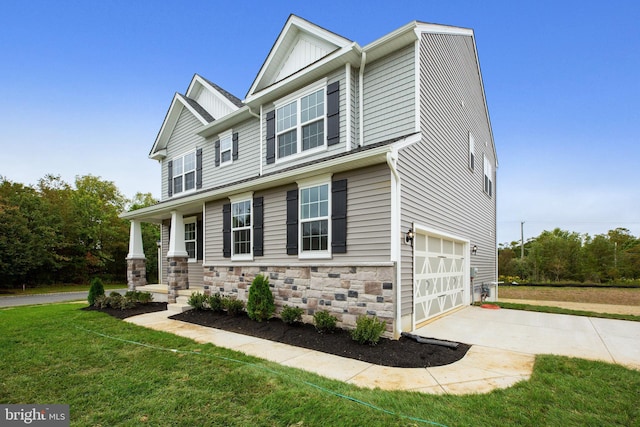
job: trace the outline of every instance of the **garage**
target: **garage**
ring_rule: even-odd
[[[465,256],[468,242],[443,235],[421,231],[416,228],[414,243],[414,327],[418,327],[426,321],[463,305],[467,299],[466,294],[468,287],[467,260]]]

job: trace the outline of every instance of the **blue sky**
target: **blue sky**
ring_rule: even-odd
[[[558,228],[595,235],[616,227],[626,227],[640,237],[640,141],[638,137],[640,118],[640,1],[603,1],[414,1],[318,2],[284,1],[259,2],[195,1],[45,1],[5,0],[0,3],[0,174],[11,181],[32,184],[47,174],[61,175],[70,184],[77,175],[92,174],[114,182],[125,196],[131,197],[137,192],[161,193],[159,164],[146,158],[175,92],[184,93],[194,73],[200,74],[243,99],[290,13],[294,13],[363,46],[413,20],[474,28],[499,162],[497,185],[498,209],[498,243],[520,239],[520,221],[525,221],[525,238],[537,236],[542,230]]]

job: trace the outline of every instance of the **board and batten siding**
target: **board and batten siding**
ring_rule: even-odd
[[[334,254],[332,260],[299,260],[297,256],[287,255],[286,246],[286,197],[287,191],[298,188],[295,183],[254,193],[254,197],[264,197],[264,256],[254,258],[253,264],[288,265],[306,265],[335,263],[340,265],[359,264],[366,262],[390,262],[390,173],[386,163],[374,166],[334,175],[333,180],[347,179],[347,252],[343,254]],[[230,200],[227,198],[207,203],[205,210],[206,225],[205,252],[206,256],[205,265],[226,264],[232,262],[229,258],[224,258],[222,250],[222,206]],[[237,265],[247,265],[247,261],[238,261]]]
[[[213,188],[259,175],[259,121],[256,117],[237,125],[231,129],[233,133],[238,133],[238,158],[229,163],[215,167],[215,141],[219,139],[218,135],[206,139],[203,145],[203,189]]]
[[[415,131],[415,45],[410,45],[365,66],[364,77],[364,107],[364,144],[366,145],[409,134]]]
[[[470,266],[480,269],[474,283],[495,281],[496,277],[496,210],[495,173],[493,194],[490,198],[484,191],[483,183],[484,175],[482,160],[484,155],[488,156],[495,169],[496,163],[474,44],[470,36],[436,34],[422,34],[420,44],[420,122],[422,137],[420,142],[400,151],[398,169],[402,177],[401,228],[404,233],[415,222],[432,229],[470,240],[470,246],[478,245],[478,254],[470,257]],[[410,315],[413,310],[413,261],[411,245],[402,245],[402,316]],[[473,135],[475,142],[475,168],[470,170],[468,150],[469,132]]]
[[[168,199],[168,162],[173,160],[174,157],[183,155],[197,149],[199,145],[204,145],[204,139],[196,134],[196,130],[202,127],[202,123],[186,108],[183,107],[172,133],[168,140],[166,149],[167,151],[167,156],[162,162],[162,183],[161,186],[162,200]],[[213,151],[211,147],[203,146],[203,156],[210,153],[207,151]]]

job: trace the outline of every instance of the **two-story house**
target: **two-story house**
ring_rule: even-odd
[[[161,223],[162,283],[166,285],[170,303],[179,294],[205,288],[246,300],[251,280],[258,274],[268,275],[278,305],[301,306],[307,315],[323,309],[337,316],[343,327],[353,326],[359,315],[375,315],[387,322],[389,334],[398,337],[401,331],[411,331],[429,319],[472,302],[473,284],[496,282],[496,156],[473,30],[414,21],[364,47],[292,14],[284,26],[243,101],[196,74],[184,95],[176,93],[148,157],[161,163],[162,195],[159,204],[122,215],[132,221],[127,271],[131,288],[145,283],[140,222]]]

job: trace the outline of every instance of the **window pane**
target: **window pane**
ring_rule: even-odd
[[[188,257],[191,258],[196,258],[196,243],[194,242],[185,242],[185,248],[188,254]]]
[[[196,224],[194,223],[187,223],[183,225],[185,226],[185,241],[188,240],[195,240],[196,238]]]
[[[324,89],[321,90],[301,98],[301,124],[324,115]]]
[[[230,150],[232,145],[232,141],[231,137],[226,137],[220,140],[220,147],[221,151]]]
[[[231,151],[226,151],[221,153],[221,158],[220,160],[222,164],[231,160]]]
[[[233,235],[234,241],[234,254],[251,254],[251,234],[250,229],[240,230],[234,231]]]
[[[296,129],[278,136],[278,157],[281,158],[297,153]]]
[[[195,172],[190,172],[184,175],[184,183],[185,191],[190,190],[195,188]]]
[[[184,171],[187,172],[194,170],[195,170],[195,153],[191,153],[184,156]]]
[[[307,222],[302,224],[302,241],[303,251],[324,251],[328,249],[328,220],[320,220]]]
[[[302,149],[303,151],[320,146],[324,145],[324,120],[321,120],[302,127]]]
[[[297,100],[291,103],[279,108],[276,110],[277,120],[277,131],[280,132],[288,129],[297,125]]]
[[[181,175],[183,172],[183,156],[173,160],[173,174],[174,176]]]
[[[175,193],[179,193],[183,191],[182,188],[182,176],[179,176],[174,178],[174,187],[173,192]]]

